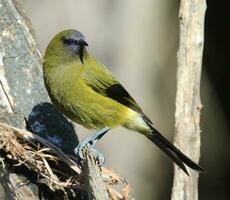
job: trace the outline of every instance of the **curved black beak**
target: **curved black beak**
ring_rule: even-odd
[[[84,39],[79,39],[78,41],[77,39],[77,43],[81,48],[79,50],[79,56],[82,63],[83,64],[84,64],[83,60],[83,56],[84,52],[83,54],[84,51],[83,50],[85,46],[88,46],[87,41],[86,43]]]
[[[77,41],[77,44],[84,47],[84,46],[88,46],[88,44],[85,40],[81,39]]]

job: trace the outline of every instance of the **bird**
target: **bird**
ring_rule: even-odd
[[[87,49],[88,44],[83,34],[75,29],[69,29],[60,32],[54,36],[47,46],[43,59],[43,72],[44,82],[50,98],[55,107],[68,118],[86,128],[96,130],[96,132],[81,142],[75,150],[76,155],[86,144],[93,145],[107,132],[111,129],[122,126],[128,129],[142,134],[158,147],[166,154],[189,176],[186,166],[198,172],[204,172],[204,169],[197,164],[171,143],[155,128],[152,122],[144,113],[140,106],[108,69],[104,65],[91,55]]]

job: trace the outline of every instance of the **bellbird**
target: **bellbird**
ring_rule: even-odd
[[[43,62],[43,71],[44,81],[51,100],[58,110],[75,122],[87,128],[99,130],[95,137],[91,137],[91,140],[84,140],[83,146],[90,142],[92,143],[104,135],[110,128],[114,128],[121,125],[129,129],[140,133],[146,136],[149,140],[155,144],[164,152],[188,175],[185,165],[199,172],[203,172],[203,169],[189,158],[171,143],[157,130],[153,127],[153,123],[144,113],[138,104],[126,90],[115,78],[111,72],[102,64],[91,55],[86,49],[87,43],[84,36],[78,30],[66,30],[59,33],[51,40],[46,49]]]

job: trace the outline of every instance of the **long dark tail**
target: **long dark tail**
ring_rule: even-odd
[[[146,137],[152,141],[155,144],[172,159],[188,176],[189,174],[185,166],[186,165],[192,169],[193,169],[199,172],[204,172],[204,168],[203,170],[199,165],[195,163],[188,157],[172,144],[158,131],[154,128],[152,124],[147,121],[146,122],[151,130],[151,133],[147,134],[146,133]]]

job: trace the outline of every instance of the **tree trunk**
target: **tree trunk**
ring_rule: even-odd
[[[44,145],[51,143],[56,146],[65,153],[57,154],[60,151],[56,151],[56,156],[60,155],[71,154],[78,143],[77,137],[72,125],[59,113],[54,109],[50,103],[43,83],[41,59],[41,54],[36,45],[29,22],[16,0],[0,0],[0,121],[9,125],[0,124],[0,133],[10,133],[4,135],[11,136],[17,142],[22,142],[26,141],[31,144],[34,139],[39,138],[38,142]],[[8,148],[8,152],[3,148],[5,144],[4,139],[0,145],[0,155],[2,166],[0,181],[6,194],[6,199],[15,199],[19,200],[30,199],[41,199],[46,191],[46,198],[59,199],[87,199],[83,192],[74,197],[75,190],[69,189],[71,195],[67,195],[66,189],[64,192],[53,190],[47,185],[36,179],[38,175],[40,176],[44,175],[43,180],[48,176],[33,170],[32,174],[39,174],[33,178],[30,173],[33,169],[33,165],[29,166],[19,162],[15,166],[15,160],[12,161],[12,156]],[[86,196],[103,197],[98,199],[109,199],[109,194],[100,169],[89,155],[83,164],[84,178],[91,179],[86,183],[91,193]],[[56,177],[51,170],[47,161],[43,159],[44,163],[48,170],[46,172],[55,178]],[[103,189],[97,190],[95,186],[91,184],[93,180],[99,181]],[[34,138],[33,134],[27,131],[19,131],[21,130],[26,128],[39,136]],[[69,165],[70,169],[64,169],[68,172],[63,171],[64,175],[71,170],[71,163],[65,162]],[[31,153],[31,149],[26,149],[24,153]],[[40,135],[48,141],[41,140]],[[65,157],[64,161],[68,161],[69,157]],[[16,168],[18,164],[22,168]],[[24,160],[25,164],[29,160]],[[35,164],[38,160],[33,160]],[[59,166],[58,170],[63,170]],[[36,155],[37,150],[35,153],[30,155]],[[13,153],[17,155],[18,151]],[[80,177],[79,173],[75,175]]]
[[[180,22],[180,39],[178,55],[177,87],[175,121],[175,134],[174,143],[187,155],[195,161],[199,162],[200,152],[200,129],[199,125],[200,119],[200,111],[202,106],[200,100],[200,82],[202,62],[204,35],[204,21],[206,6],[205,0],[181,0],[179,16]],[[185,175],[176,165],[174,172],[175,172],[171,200],[198,200],[198,178],[199,174],[193,170],[189,170],[190,176]]]
[[[43,88],[42,82],[41,63],[41,55],[36,46],[33,38],[31,34],[30,27],[27,20],[22,13],[17,6],[16,8],[11,0],[0,0],[0,69],[0,119],[1,121],[15,126],[21,128],[25,128],[25,123],[24,116],[28,116],[34,106],[39,102],[48,100],[47,96]],[[38,187],[30,182],[25,177],[18,175],[6,166],[2,171],[0,180],[6,192],[7,199],[38,199]],[[18,187],[19,183],[25,183]]]

